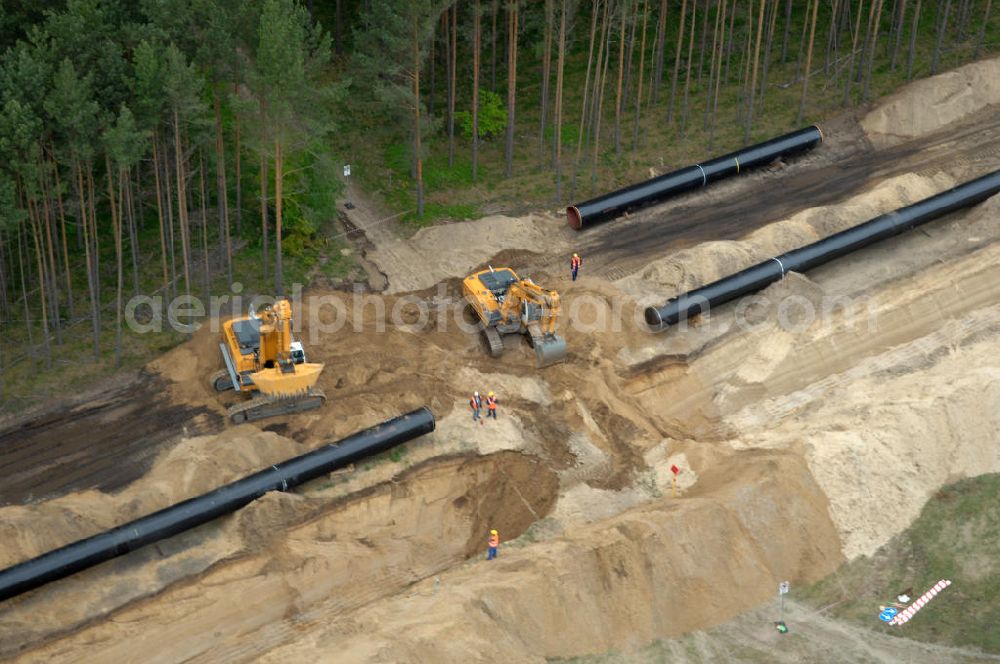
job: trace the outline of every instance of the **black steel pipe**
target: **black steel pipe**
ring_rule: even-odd
[[[822,142],[823,136],[819,127],[814,125],[769,140],[702,163],[680,169],[603,195],[567,208],[567,220],[570,226],[577,230],[612,219],[626,212],[672,196],[705,186],[710,183],[752,168],[770,164],[776,159],[801,153],[811,149]]]
[[[0,571],[0,602],[7,599],[83,570],[151,543],[179,533],[241,508],[270,491],[284,491],[372,455],[378,454],[435,429],[434,415],[425,407],[386,421],[336,442],[280,463],[202,495],[184,501],[115,528],[49,552]]]
[[[789,271],[803,272],[956,210],[976,204],[1000,192],[1000,170],[998,170],[911,205],[880,216],[818,241],[757,264],[742,271],[668,300],[663,307],[648,307],[645,311],[645,322],[656,331],[713,307],[762,289],[781,278]]]

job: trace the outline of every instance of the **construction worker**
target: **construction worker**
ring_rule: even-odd
[[[482,401],[479,393],[476,390],[470,400],[470,405],[472,412],[472,416],[474,421],[480,420],[480,413],[482,406]]]
[[[492,560],[498,556],[499,537],[497,529],[490,530],[490,535],[488,539],[488,555],[487,560]]]
[[[582,261],[578,253],[574,253],[571,261],[571,265],[572,279],[574,282],[577,278],[578,274]]]
[[[490,391],[487,398],[488,417],[496,418],[497,399],[494,392]]]

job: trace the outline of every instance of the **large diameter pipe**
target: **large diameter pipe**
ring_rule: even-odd
[[[645,311],[645,322],[655,330],[659,330],[749,293],[758,291],[779,280],[789,271],[803,272],[962,208],[974,205],[1000,192],[1000,170],[999,170],[910,205],[883,215],[813,243],[759,263],[742,271],[670,299],[661,307],[648,307]]]
[[[617,190],[567,208],[567,220],[570,226],[577,230],[612,219],[626,212],[685,192],[703,187],[710,183],[755,167],[767,165],[782,157],[792,156],[809,150],[822,142],[823,136],[820,127],[813,125],[702,163],[680,169],[646,181]]]
[[[436,421],[430,410],[424,407],[386,421],[336,442],[283,462],[199,496],[184,501],[115,528],[49,552],[0,571],[0,602],[7,599],[83,570],[151,543],[180,533],[237,510],[270,491],[285,491],[367,457],[378,454],[434,430]]]

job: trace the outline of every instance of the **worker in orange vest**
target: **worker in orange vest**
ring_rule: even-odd
[[[574,282],[577,278],[578,274],[582,261],[578,253],[574,253],[571,261],[571,265],[572,279]]]
[[[488,417],[496,418],[497,399],[493,391],[490,391],[487,398]]]
[[[479,393],[476,390],[470,400],[470,406],[472,411],[473,421],[479,420],[481,424],[482,422],[480,419],[480,413],[482,406],[482,401]]]
[[[497,529],[491,529],[488,541],[488,555],[487,560],[492,560],[498,556],[499,537]]]

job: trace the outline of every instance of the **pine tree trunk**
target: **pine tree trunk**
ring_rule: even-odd
[[[226,178],[225,152],[220,99],[217,88],[213,85],[213,102],[216,136],[215,140],[216,160],[217,201],[220,229],[219,236],[220,250],[225,256],[228,280],[232,283],[232,247],[229,221],[228,190]]]
[[[556,81],[554,138],[555,157],[554,161],[555,171],[555,182],[556,204],[560,203],[562,199],[562,166],[561,159],[562,149],[561,132],[563,100],[563,85],[566,35],[566,16],[568,9],[567,0],[563,0],[560,12],[560,19]]]
[[[81,217],[80,224],[83,234],[83,242],[85,253],[85,263],[89,295],[90,296],[94,359],[98,360],[100,356],[100,328],[98,316],[98,308],[97,293],[92,266],[93,262],[91,253],[92,249],[90,238],[90,226],[87,216],[86,189],[84,185],[83,170],[78,161],[73,163],[76,173],[76,183]]]
[[[913,69],[915,58],[917,36],[917,32],[919,25],[919,21],[921,5],[921,0],[916,0],[916,4],[912,21],[910,41],[907,65],[907,80],[911,80],[913,75]]]
[[[655,106],[658,102],[658,97],[659,91],[662,81],[665,53],[667,8],[667,0],[660,0],[659,13],[658,18],[654,60],[655,60],[652,87],[652,105]]]
[[[448,150],[449,158],[449,167],[454,166],[454,153],[455,141],[454,132],[456,95],[457,45],[457,2],[451,9],[450,49],[449,56],[449,85],[448,108],[448,134],[449,146]],[[422,190],[418,193],[419,203],[422,207]]]
[[[417,216],[422,217],[424,213],[424,197],[422,171],[421,138],[420,97],[420,48],[417,18],[415,16],[413,28],[413,70],[414,92],[414,151],[416,167],[416,192]]]
[[[242,209],[242,192],[241,169],[241,125],[238,113],[234,117],[234,142],[235,177],[236,213],[236,233],[237,237],[241,236]],[[230,276],[230,282],[233,280]]]
[[[757,22],[754,39],[754,46],[752,72],[748,92],[748,109],[744,133],[744,144],[748,144],[751,135],[756,94],[757,78],[761,43],[764,24],[764,20],[766,5],[766,0],[760,0],[760,7],[758,13]]]
[[[260,208],[261,216],[262,240],[262,256],[263,278],[265,282],[268,278],[269,270],[269,230],[268,226],[269,222],[268,203],[269,161],[265,152],[262,151],[260,157],[260,182],[261,204]]]
[[[29,300],[27,290],[23,254],[28,252],[22,250],[24,232],[21,226],[17,226],[17,235],[18,261],[21,284],[22,299],[24,307],[24,318],[28,339],[27,355],[31,361],[31,365],[33,369],[37,366],[34,344],[34,335],[29,306]]]
[[[6,244],[4,240],[3,232],[0,232],[0,322],[9,321],[12,317],[11,308],[8,296],[8,285],[6,275],[7,267],[7,263],[5,259]],[[2,371],[2,346],[0,346],[0,371]],[[0,378],[0,390],[2,390],[2,378]]]
[[[725,0],[717,8],[713,30],[710,65],[709,70],[709,83],[706,90],[706,101],[704,113],[703,124],[705,131],[709,130],[709,120],[712,108],[712,102],[715,86],[717,57],[718,55],[717,51],[719,39],[720,21],[724,24],[724,10]]]
[[[68,243],[64,203],[58,164],[53,157],[52,165],[55,176],[57,202],[60,220],[62,248],[62,255],[65,273],[66,288],[67,294],[68,316],[71,323],[74,316],[74,309],[72,280],[69,262]]]
[[[770,0],[765,0],[765,4],[767,4],[769,17],[765,40],[763,65],[760,89],[759,88],[760,105],[763,106],[768,85],[768,79],[770,68],[770,64],[773,47],[773,40],[776,27],[778,11],[778,0],[771,3]]]
[[[987,0],[984,12],[984,17],[980,25],[973,57],[974,59],[978,58],[982,49],[985,39],[986,28],[989,23],[991,8],[991,0]]]
[[[139,258],[139,245],[133,191],[131,177],[131,173],[127,171],[126,190],[125,194],[127,198],[128,224],[130,247],[130,253],[132,265],[133,289],[133,295],[138,296],[140,292],[139,270],[138,266]]]
[[[174,148],[177,202],[178,208],[178,217],[181,243],[185,292],[187,296],[191,296],[190,271],[190,254],[189,231],[186,188],[185,173],[183,161],[183,153],[180,135],[179,115],[176,108],[173,112]]]
[[[93,168],[91,163],[88,161],[87,178],[87,183],[89,194],[89,219],[91,226],[91,233],[90,235],[92,243],[94,280],[98,303],[99,303],[101,290],[100,259],[100,243],[97,226],[96,203],[96,198],[94,190]],[[97,318],[99,325],[101,322],[101,313],[99,305],[97,311]]]
[[[121,226],[122,222],[122,210],[120,194],[121,188],[121,169],[119,169],[119,193],[116,197],[113,172],[110,158],[105,154],[105,164],[107,176],[108,195],[114,238],[116,262],[116,316],[115,339],[115,364],[116,368],[121,366],[121,334],[122,312],[123,275],[122,240]]]
[[[635,107],[635,116],[633,130],[632,150],[636,150],[638,143],[638,136],[641,117],[643,86],[645,67],[646,39],[647,33],[648,9],[648,0],[643,0],[642,9],[642,28],[640,42],[640,58],[638,78],[638,86]]]
[[[513,161],[515,117],[517,70],[518,38],[518,15],[517,0],[508,0],[508,61],[507,104],[507,117],[505,154],[506,166],[506,176],[511,178],[513,170]]]
[[[49,202],[48,176],[45,171],[43,162],[40,166],[43,210],[44,214],[45,244],[47,261],[46,266],[46,273],[48,281],[49,303],[49,310],[53,328],[55,332],[57,345],[62,345],[61,326],[59,307],[58,268],[56,264],[56,254],[52,231],[53,217]]]
[[[588,103],[590,91],[591,72],[593,68],[593,56],[597,22],[600,0],[592,0],[591,7],[591,23],[588,52],[587,67],[585,77],[580,119],[571,184],[570,198],[576,198],[576,181],[581,158],[585,134]]]
[[[682,0],[678,31],[674,66],[671,87],[670,99],[668,103],[667,122],[670,123],[673,121],[673,114],[680,66],[685,24],[687,0]]]
[[[492,32],[491,37],[491,82],[490,87],[491,91],[496,92],[496,72],[497,30],[498,0],[492,0],[491,9]]]
[[[709,14],[711,6],[711,0],[705,0],[705,5],[703,13],[702,31],[700,39],[699,54],[699,58],[697,72],[697,83],[700,87],[703,79],[703,72],[704,56],[707,39],[707,34]]]
[[[554,13],[553,6],[554,0],[545,0],[544,10],[545,18],[543,44],[542,76],[540,105],[539,158],[540,165],[544,166],[545,156],[545,143],[544,134],[548,116],[548,101],[550,77],[552,37]]]
[[[715,78],[715,88],[711,104],[712,108],[709,132],[709,149],[711,150],[714,146],[715,131],[717,120],[718,103],[720,94],[722,79],[722,61],[725,53],[726,35],[726,26],[727,0],[722,0],[722,5],[720,11],[722,15],[722,19],[720,23],[720,28],[721,32],[719,42],[719,50],[716,75]],[[735,0],[734,0],[733,13],[735,13]]]
[[[160,174],[158,149],[159,141],[156,132],[154,131],[152,143],[153,153],[153,167],[157,202],[157,210],[159,229],[164,296],[169,298],[170,286],[170,279],[167,260],[166,232],[162,201],[163,197]]]
[[[819,0],[813,0],[812,7],[809,38],[805,68],[803,76],[803,85],[799,108],[797,117],[796,124],[802,124],[808,92],[808,86],[810,75],[815,33],[819,7]]]
[[[895,72],[895,70],[902,41],[902,37],[904,30],[906,9],[907,5],[907,0],[901,0],[901,4],[899,10],[898,22],[896,25],[895,35],[890,64],[890,70]],[[977,51],[976,56],[979,56]]]
[[[865,73],[862,95],[863,100],[868,101],[870,97],[871,80],[874,60],[876,56],[878,35],[879,31],[882,12],[884,4],[884,0],[877,0],[877,7],[875,19],[871,34],[871,43],[869,51],[869,56]]]
[[[639,0],[635,0],[627,3],[628,11],[627,17],[628,21],[623,79],[623,92],[620,106],[623,116],[629,103],[633,77],[632,72],[632,67],[635,39],[638,23],[637,17]]]
[[[49,339],[47,288],[46,284],[47,280],[42,245],[42,236],[41,221],[38,217],[37,207],[33,206],[29,197],[28,202],[29,215],[35,252],[40,300],[40,311],[42,318],[42,338],[46,369],[51,369],[51,349]]]
[[[166,206],[166,237],[169,255],[170,277],[168,298],[177,292],[177,283],[178,275],[177,271],[175,233],[174,223],[172,179],[168,159],[168,146],[165,142],[162,158],[164,190]]]
[[[737,0],[734,0],[730,16],[730,20],[728,32],[728,39],[726,40],[725,59],[725,68],[724,82],[728,85],[730,81],[730,68],[732,57],[735,34],[735,18],[737,14],[737,10],[736,6]]]
[[[205,177],[205,164],[203,152],[199,149],[199,179],[200,199],[203,261],[203,285],[205,302],[209,301],[211,288],[210,287],[212,277],[211,272],[211,266],[209,257],[207,228],[208,224],[206,198],[207,200]],[[229,281],[232,282],[231,276]]]
[[[479,128],[478,120],[479,116],[479,84],[481,37],[479,5],[479,0],[474,0],[473,5],[473,65],[472,82],[473,86],[472,95],[472,162],[471,175],[473,183],[477,182],[478,168]]]
[[[283,250],[282,246],[283,222],[283,149],[280,133],[276,136],[274,145],[275,149],[275,255],[275,296],[284,297],[283,280]]]
[[[930,70],[931,75],[936,74],[939,65],[941,52],[947,30],[949,13],[952,4],[951,0],[945,0],[943,4],[943,13],[941,18],[938,22],[934,49],[932,55]]]
[[[598,83],[595,89],[597,93],[597,101],[594,124],[594,132],[593,153],[591,172],[591,192],[596,188],[598,156],[600,147],[600,133],[603,116],[603,100],[604,100],[611,46],[610,42],[612,29],[611,25],[613,18],[606,9],[604,22],[602,29],[601,49],[603,50],[603,63],[599,56],[598,65],[601,70],[598,76]]]
[[[683,137],[686,131],[689,106],[689,96],[693,58],[694,36],[695,31],[694,29],[697,24],[697,0],[693,0],[692,4],[691,21],[691,28],[688,32],[689,38],[688,52],[684,92],[680,130],[680,136]]]
[[[858,4],[852,36],[851,51],[848,58],[848,63],[845,70],[847,74],[845,78],[845,88],[843,100],[843,105],[847,107],[850,103],[850,92],[853,80],[853,72],[854,60],[857,49],[857,43],[860,33],[860,23],[862,12],[863,0],[858,0]]]
[[[618,71],[616,89],[615,120],[613,137],[615,153],[620,156],[621,150],[621,125],[622,89],[624,69],[625,42],[626,36],[626,20],[627,2],[621,6],[621,16],[619,38]]]
[[[793,0],[786,0],[785,9],[785,17],[781,59],[782,63],[787,62],[787,58],[789,41],[792,16],[792,8]],[[734,14],[735,12],[735,5],[734,7]]]

